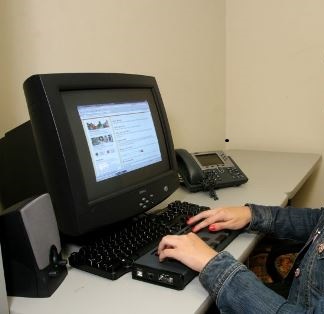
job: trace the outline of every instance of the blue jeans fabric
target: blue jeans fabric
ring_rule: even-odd
[[[246,266],[236,260],[226,251],[221,252],[206,265],[199,276],[200,281],[215,302],[221,313],[320,313],[324,313],[324,248],[324,209],[294,208],[285,208],[273,206],[263,206],[250,204],[252,219],[248,230],[270,234],[279,239],[291,239],[305,242],[305,246],[299,253],[292,271],[298,270],[293,280],[287,300],[265,286]]]

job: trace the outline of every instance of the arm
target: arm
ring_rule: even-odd
[[[312,309],[306,309],[299,305],[290,303],[285,299],[268,288],[250,271],[242,264],[237,261],[228,253],[224,251],[209,261],[207,265],[202,270],[199,276],[200,281],[222,312],[231,313],[249,313],[253,314],[266,313],[272,314],[273,313],[323,313],[324,305],[324,297],[320,298],[318,303]]]
[[[159,257],[161,261],[166,258],[175,258],[200,273],[199,277],[200,281],[217,305],[221,311],[232,313],[289,313],[324,313],[324,298],[320,298],[315,307],[307,310],[300,306],[289,303],[285,299],[266,287],[257,277],[242,264],[234,259],[229,253],[224,251],[219,253],[212,249],[194,233],[190,233],[185,235],[170,235],[163,238],[159,245],[158,249]]]
[[[203,228],[208,226],[211,231],[218,231],[224,229],[240,229],[246,227],[250,230],[273,234],[277,238],[291,239],[306,242],[311,232],[315,227],[323,210],[321,209],[299,208],[286,208],[275,206],[265,206],[250,204],[248,206],[234,207],[218,208],[205,211],[189,219],[187,224],[193,224],[197,223],[193,228],[193,232],[196,232]]]
[[[316,226],[322,213],[322,209],[298,208],[287,207],[287,208],[272,206],[265,206],[250,204],[249,207],[251,208],[252,214],[251,222],[249,226],[250,230],[273,234],[274,237],[279,238],[289,239],[306,242],[311,233]]]

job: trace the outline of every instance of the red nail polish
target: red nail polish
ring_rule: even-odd
[[[211,225],[207,228],[211,231],[216,231],[216,227],[213,225]]]

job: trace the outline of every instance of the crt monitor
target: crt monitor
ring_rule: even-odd
[[[179,184],[173,144],[170,129],[161,96],[156,81],[153,77],[130,74],[80,73],[70,73],[68,74],[44,74],[31,76],[24,83],[24,87],[35,143],[46,187],[50,194],[60,230],[64,234],[70,236],[79,236],[104,226],[119,222],[148,210],[157,205],[175,191]]]

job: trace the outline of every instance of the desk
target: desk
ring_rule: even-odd
[[[207,293],[200,284],[197,277],[182,290],[178,291],[131,279],[131,273],[127,274],[115,281],[111,281],[79,270],[70,268],[67,276],[61,285],[50,298],[40,299],[34,299],[15,297],[8,297],[11,314],[87,314],[91,313],[102,314],[134,313],[147,314],[158,314],[175,313],[180,314],[203,313],[210,301]],[[321,156],[316,154],[302,154],[233,150],[227,152],[238,164],[250,179],[247,183],[238,187],[229,188],[218,190],[219,200],[215,201],[204,192],[189,193],[183,188],[179,188],[173,195],[163,202],[162,206],[176,199],[214,207],[230,205],[239,205],[248,202],[269,205],[286,205],[289,199],[293,197],[319,164]],[[237,260],[244,261],[255,245],[258,239],[258,234],[242,233],[226,248]]]

